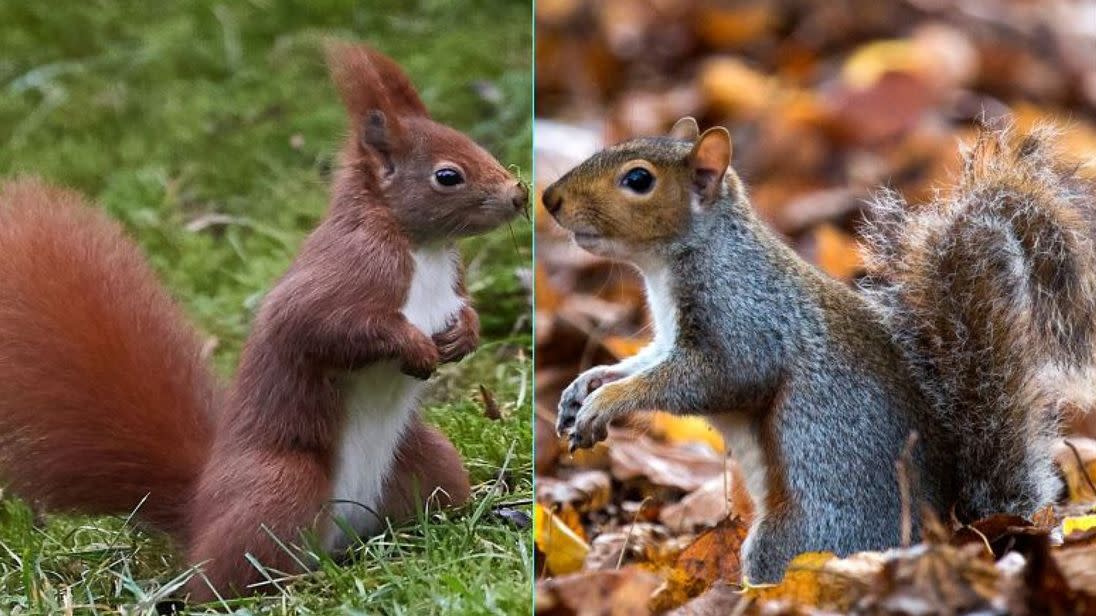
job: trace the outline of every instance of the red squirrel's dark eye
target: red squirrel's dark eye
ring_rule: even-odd
[[[464,182],[464,177],[460,172],[455,169],[446,167],[435,171],[434,176],[439,185],[446,187],[451,187],[456,186]]]
[[[651,190],[654,184],[654,176],[647,170],[641,167],[637,167],[631,169],[625,173],[620,182],[621,186],[629,189],[638,194],[646,194]]]

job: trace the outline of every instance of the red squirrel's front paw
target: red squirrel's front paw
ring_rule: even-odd
[[[447,329],[433,336],[433,340],[439,352],[440,362],[445,363],[450,363],[459,361],[476,349],[479,343],[478,324],[478,319],[470,309],[466,309],[466,312],[462,312]]]
[[[407,344],[401,355],[401,373],[423,380],[428,379],[436,370],[440,358],[438,349],[432,340],[416,329],[407,341]]]
[[[605,366],[598,366],[579,375],[564,391],[559,401],[556,426],[557,434],[561,436],[567,431],[574,427],[576,418],[584,403],[591,394],[604,385],[620,379],[622,375]]]

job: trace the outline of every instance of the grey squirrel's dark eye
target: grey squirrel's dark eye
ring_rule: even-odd
[[[434,176],[439,185],[446,187],[452,187],[461,184],[465,181],[463,175],[456,169],[446,167],[435,171]]]
[[[620,181],[621,186],[625,187],[639,194],[645,194],[651,190],[654,184],[654,176],[647,170],[641,167],[637,167],[627,171]]]

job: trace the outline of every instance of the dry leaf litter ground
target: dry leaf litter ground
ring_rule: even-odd
[[[1061,125],[1063,153],[1081,163],[1096,160],[1096,4],[1076,2],[939,0],[803,2],[764,0],[712,3],[647,0],[540,0],[537,5],[537,177],[539,190],[602,145],[634,135],[663,133],[683,114],[732,128],[736,168],[749,184],[754,206],[801,255],[838,279],[854,284],[862,269],[856,245],[864,200],[880,185],[897,189],[912,203],[922,202],[956,172],[959,143],[972,135],[978,119],[1008,118],[1022,128],[1043,122]],[[928,525],[923,543],[885,553],[800,555],[777,587],[744,586],[737,554],[752,514],[739,470],[718,436],[701,420],[654,414],[612,430],[606,443],[571,456],[554,435],[555,404],[563,387],[582,370],[635,353],[650,336],[641,284],[632,269],[590,256],[574,247],[541,209],[537,221],[537,402],[536,609],[542,615],[930,613],[1096,614],[1096,418],[1073,417],[1056,455],[1069,492],[1031,521],[1000,515],[960,529],[945,519]],[[1096,164],[1079,171],[1094,178]]]

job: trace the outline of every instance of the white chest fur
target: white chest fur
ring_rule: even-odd
[[[332,495],[334,520],[325,538],[327,548],[333,551],[343,549],[354,539],[343,531],[345,526],[362,536],[378,532],[382,527],[379,510],[387,479],[391,474],[395,451],[401,437],[416,409],[423,382],[400,373],[397,361],[386,361],[371,365],[347,376],[341,384],[345,416],[345,422],[336,456]],[[415,268],[409,291],[402,312],[411,323],[428,335],[440,332],[463,306],[463,301],[456,293],[459,254],[452,247],[421,248],[414,253]]]
[[[738,461],[746,479],[746,486],[755,507],[755,527],[765,514],[764,508],[767,494],[765,457],[747,416],[737,413],[726,413],[707,416],[708,421],[722,434],[731,454]],[[643,269],[648,303],[655,329],[654,339],[650,345],[652,360],[656,361],[672,350],[677,336],[678,316],[671,291],[672,279],[670,269],[656,263],[647,263]]]
[[[669,268],[657,263],[644,268],[644,277],[648,304],[654,324],[654,338],[651,344],[659,355],[667,353],[673,348],[677,335],[678,317],[671,289],[671,274]]]

